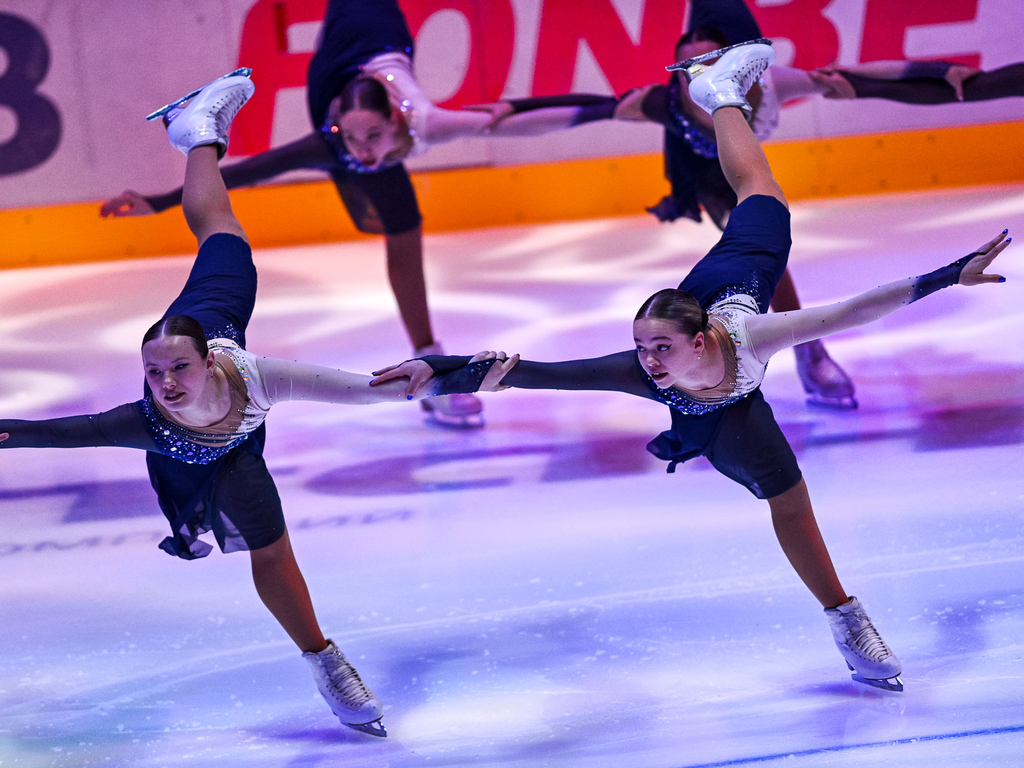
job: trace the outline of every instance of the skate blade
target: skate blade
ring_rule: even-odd
[[[424,412],[427,423],[447,428],[458,429],[478,429],[486,425],[481,411],[474,414],[450,414],[442,412],[431,404],[429,399],[421,400],[421,406]]]
[[[866,684],[880,689],[898,692],[904,692],[904,686],[898,675],[887,679],[869,679],[855,673],[851,676],[854,681]]]
[[[485,422],[482,414],[478,414],[461,416],[454,416],[440,413],[436,411],[426,411],[425,416],[427,422],[442,427],[452,429],[478,429],[485,426]]]
[[[348,727],[366,734],[382,738],[387,737],[387,732],[381,720],[377,720],[369,723],[361,724],[342,723]]]
[[[252,68],[242,67],[220,77],[193,91],[173,102],[166,105],[146,116],[146,121],[152,121],[165,115],[171,110],[190,100],[196,96],[205,88],[218,81],[229,77],[238,76],[251,77]]]
[[[854,410],[859,407],[859,403],[854,396],[828,397],[817,394],[810,394],[807,398],[807,404],[817,407],[842,410]]]
[[[761,44],[772,45],[772,40],[765,38],[758,38],[712,51],[708,53],[667,66],[666,71],[683,71],[690,81],[706,69],[703,62],[718,58],[730,50],[740,47],[753,44]]]

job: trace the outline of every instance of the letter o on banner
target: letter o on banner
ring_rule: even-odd
[[[511,67],[514,45],[515,19],[510,0],[403,0],[401,4],[414,39],[427,20],[435,13],[445,10],[453,10],[463,14],[470,32],[470,51],[465,77],[460,88],[439,106],[455,108],[468,104],[496,101],[501,96]]]

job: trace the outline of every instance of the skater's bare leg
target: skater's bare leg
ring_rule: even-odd
[[[737,195],[738,203],[753,195],[766,195],[777,199],[788,208],[788,204],[780,187],[774,178],[766,156],[758,140],[750,128],[742,111],[735,107],[721,107],[714,112],[713,118],[720,163],[726,178]]]
[[[801,309],[801,305],[796,290],[794,282],[787,268],[781,277],[775,289],[770,305],[775,312],[783,312]]]
[[[418,226],[406,232],[386,235],[387,268],[390,283],[395,296],[401,318],[414,349],[428,347],[434,343],[427,299],[423,261],[422,228]]]
[[[301,651],[318,653],[328,646],[317,621],[305,581],[298,568],[287,531],[278,541],[268,546],[251,551],[251,558],[253,579],[260,598],[296,644]]]
[[[833,608],[848,601],[849,597],[841,585],[815,519],[805,482],[802,478],[799,483],[790,490],[769,499],[773,524],[780,544],[786,556],[803,582],[825,608]]]
[[[194,147],[188,154],[182,200],[183,211],[189,227],[200,246],[212,234],[223,233],[234,234],[246,240],[245,232],[233,214],[230,201],[218,164],[218,150],[216,144]]]

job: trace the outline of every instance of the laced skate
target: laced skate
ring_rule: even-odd
[[[855,389],[852,381],[843,369],[831,358],[820,340],[815,340],[794,347],[798,374],[804,389],[808,396],[807,400],[808,404],[844,409],[856,409],[859,405],[855,395]]]
[[[772,40],[765,38],[759,38],[715,50],[708,53],[667,66],[666,71],[682,71],[688,82],[695,78],[702,72],[709,68],[702,63],[719,58],[728,52],[741,47],[755,44],[772,45]]]
[[[250,77],[253,69],[246,67],[242,67],[218,78],[174,101],[162,107],[146,116],[146,121],[152,121],[166,115],[172,110],[188,101],[196,96],[207,87],[215,83],[219,80],[237,76]]]
[[[856,681],[887,690],[903,691],[903,684],[899,676],[901,672],[900,662],[884,642],[857,598],[852,596],[848,602],[835,608],[825,610],[837,647],[853,674],[852,678]]]
[[[357,672],[332,640],[328,639],[328,647],[319,653],[308,652],[301,654],[310,665],[314,679],[321,694],[341,723],[356,730],[375,736],[386,737],[387,733],[381,721],[383,710],[381,702],[364,683]]]
[[[172,107],[165,114],[169,139],[174,147],[186,155],[195,147],[216,144],[220,158],[225,153],[228,143],[227,131],[236,114],[252,95],[256,87],[246,76],[225,76],[207,85],[184,107]]]
[[[774,62],[775,53],[767,40],[762,39],[723,49],[680,63],[683,71],[689,82],[689,93],[694,103],[710,114],[722,107],[730,106],[740,108],[749,117],[752,111],[745,95],[764,71]],[[699,62],[719,57],[710,67]]]
[[[476,395],[465,393],[458,393],[421,400],[421,406],[430,421],[443,426],[459,428],[480,428],[485,425],[482,415],[483,403]],[[414,354],[418,357],[444,354],[440,343],[436,343],[416,350]]]

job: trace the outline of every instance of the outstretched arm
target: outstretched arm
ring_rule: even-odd
[[[1005,231],[974,252],[949,265],[927,274],[890,283],[871,290],[845,301],[830,305],[774,314],[758,315],[747,320],[747,328],[751,346],[759,360],[766,362],[770,356],[783,349],[876,320],[942,288],[958,284],[967,286],[1006,281],[1001,275],[988,274],[984,271],[1010,242]]]
[[[221,174],[228,189],[249,186],[291,170],[329,167],[333,161],[326,145],[317,133],[312,133],[303,138],[259,154],[221,169]],[[130,190],[107,200],[102,204],[100,212],[103,217],[113,216],[118,217],[145,215],[161,212],[182,203],[182,187],[163,194],[146,196]]]
[[[374,387],[382,386],[396,379],[401,380],[410,393],[417,392],[420,387],[429,381],[433,387],[439,381],[454,380],[460,376],[468,379],[468,369],[496,359],[477,389],[459,391],[494,391],[507,388],[618,391],[652,399],[652,393],[640,377],[635,349],[597,358],[549,363],[522,360],[516,355],[506,358],[504,353],[481,353],[473,358],[454,356],[431,356],[375,371]]]
[[[13,448],[69,448],[111,446],[119,446],[154,451],[158,450],[146,426],[145,418],[138,403],[129,403],[103,413],[33,421],[8,419],[0,419],[0,449]]]

